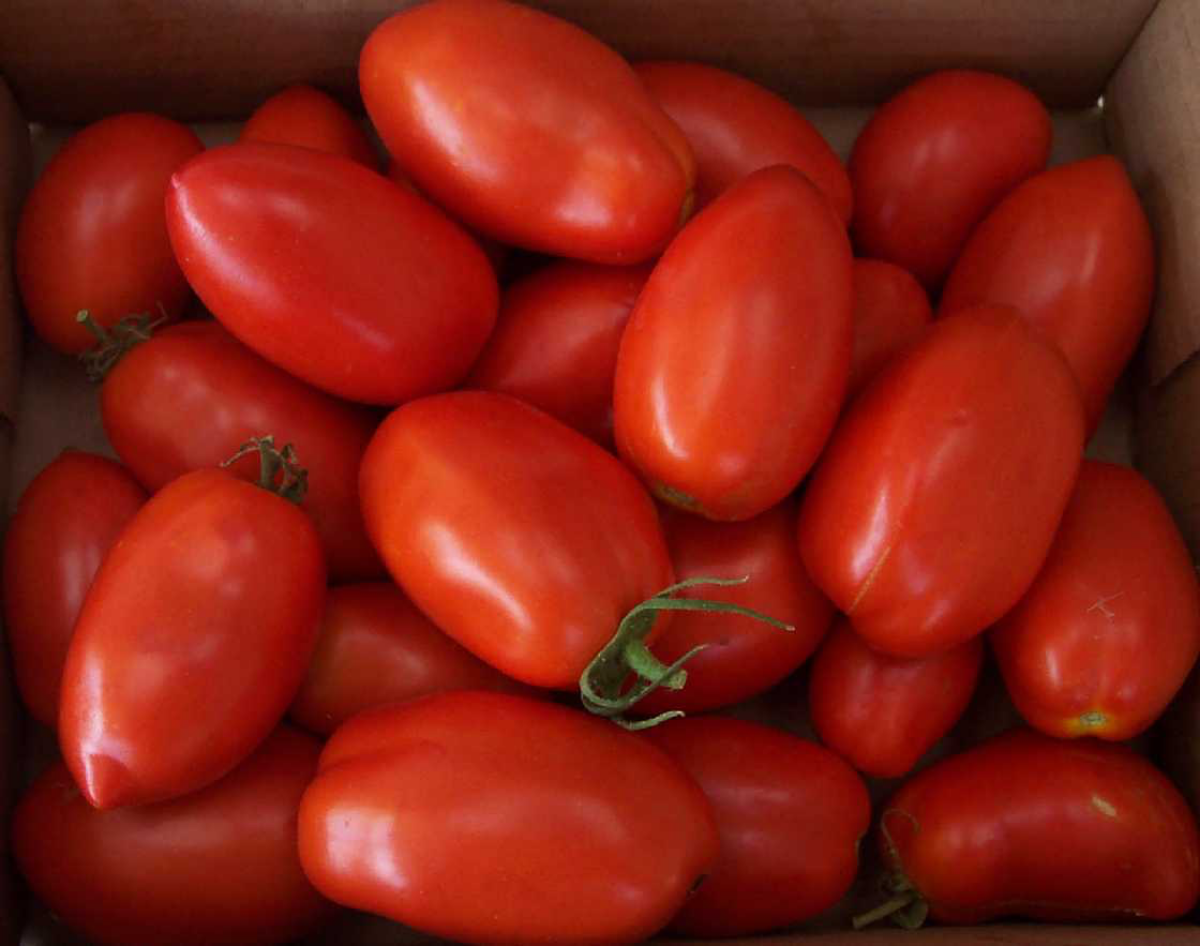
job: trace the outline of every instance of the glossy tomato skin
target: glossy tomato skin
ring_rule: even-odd
[[[361,50],[358,79],[366,108],[388,150],[422,190],[473,229],[507,244],[565,257],[609,264],[636,264],[659,252],[691,209],[695,165],[685,136],[652,100],[629,65],[617,53],[580,28],[541,11],[502,0],[434,0],[395,15],[377,27]]]
[[[202,788],[226,774],[254,750],[281,719],[301,680],[310,659],[325,596],[325,568],[319,540],[309,518],[292,503],[220,470],[206,469],[184,475],[159,491],[129,522],[106,557],[85,600],[69,650],[63,677],[59,733],[64,759],[88,801],[100,809],[167,800]]]
[[[1045,565],[1021,602],[991,631],[991,642],[1014,703],[1031,726],[1063,739],[1087,735],[1125,741],[1146,729],[1162,712],[1183,683],[1200,652],[1200,589],[1188,550],[1170,514],[1154,487],[1134,470],[1106,463],[1084,461],[1075,490]]]
[[[810,468],[833,428],[844,394],[852,349],[852,260],[846,232],[819,191],[796,169],[779,166],[759,170],[732,187],[687,225],[656,266],[635,307],[621,343],[614,384],[615,434],[622,457],[642,475],[659,498],[715,520],[746,520],[782,501]]]
[[[392,576],[430,620],[474,654],[510,676],[536,686],[573,690],[586,666],[613,635],[627,610],[674,582],[670,561],[653,502],[632,474],[610,453],[536,408],[495,392],[462,391],[416,400],[397,409],[383,422],[365,453],[360,472],[360,493],[368,532]]]
[[[848,403],[877,375],[891,358],[921,336],[933,317],[928,295],[918,281],[903,268],[881,260],[855,259],[853,266],[854,304],[854,344],[846,398]]]
[[[1016,185],[1045,168],[1050,153],[1052,129],[1049,113],[1035,95],[1016,82],[995,74],[970,70],[949,70],[934,73],[909,85],[875,112],[855,143],[848,166],[856,200],[852,228],[856,249],[863,255],[893,262],[910,271],[930,290],[939,287],[976,224]]]
[[[242,127],[238,140],[292,145],[344,156],[374,170],[379,169],[379,159],[361,125],[331,96],[313,87],[300,84],[288,87],[273,95],[260,105]]]
[[[1084,417],[1078,388],[1061,354],[1042,341],[1014,309],[982,305],[960,318],[939,322],[886,369],[851,406],[809,482],[801,508],[798,532],[802,557],[811,577],[872,648],[899,657],[921,657],[943,651],[976,635],[1007,612],[1027,590],[1046,557],[1078,472],[1084,438]]]
[[[467,386],[502,392],[533,404],[606,447],[613,447],[613,377],[622,334],[636,299],[650,272],[650,266],[612,267],[573,262],[553,263],[509,285],[502,295],[497,325],[467,381]]]
[[[154,492],[185,472],[218,465],[229,458],[251,437],[272,433],[278,445],[294,444],[301,465],[308,471],[308,490],[301,506],[312,518],[326,551],[330,575],[338,581],[377,577],[385,573],[363,527],[357,491],[357,466],[377,423],[373,411],[342,402],[294,378],[245,347],[215,321],[193,321],[162,330],[124,355],[108,374],[101,390],[101,416],[109,442],[141,483]],[[233,468],[244,479],[258,479],[259,464],[256,456],[240,460]]]
[[[13,849],[20,871],[35,893],[71,927],[102,946],[210,946],[214,943],[251,946],[287,942],[312,930],[332,916],[335,908],[318,894],[304,876],[297,854],[296,815],[302,794],[316,772],[320,746],[313,738],[285,727],[274,732],[253,755],[221,780],[188,797],[154,805],[110,811],[96,811],[80,794],[65,766],[57,762],[44,772],[19,802],[13,820]]]
[[[167,199],[168,230],[181,267],[202,301],[235,337],[275,364],[318,388],[349,400],[389,405],[453,386],[463,378],[493,328],[499,291],[489,261],[469,235],[432,205],[349,159],[306,149],[248,142],[215,149],[188,163],[173,176]]]
[[[5,630],[12,657],[14,675],[23,703],[35,719],[52,728],[57,725],[62,671],[74,627],[89,586],[103,558],[128,521],[146,501],[147,493],[124,467],[106,457],[69,449],[58,456],[25,488],[5,535],[3,569]]]
[[[1062,350],[1079,381],[1092,431],[1098,423],[1113,385],[1133,353],[1149,315],[1154,289],[1155,265],[1153,239],[1147,219],[1122,163],[1106,155],[1055,167],[1032,178],[1011,193],[974,229],[947,281],[939,306],[939,318],[982,302],[1011,305],[1020,310],[1029,322]]]
[[[905,783],[881,814],[881,848],[890,865],[900,870],[930,905],[930,917],[944,923],[973,924],[1004,915],[1056,922],[1177,918],[1191,909],[1200,893],[1200,841],[1193,815],[1176,787],[1146,760],[1125,746],[1089,740],[1066,742],[1020,728],[932,766]]]
[[[174,170],[204,148],[194,132],[179,123],[149,113],[127,113],[96,121],[71,137],[43,171],[24,203],[14,247],[15,272],[25,309],[37,333],[54,348],[67,353],[81,352],[95,344],[95,337],[75,319],[78,312],[87,309],[97,323],[109,327],[127,315],[146,313],[171,319],[178,318],[188,298],[188,285],[171,251],[162,208],[168,182]]]
[[[682,766],[699,785],[712,804],[720,840],[720,855],[711,873],[670,923],[672,933],[701,937],[742,936],[784,927],[812,918],[837,903],[849,889],[858,870],[858,845],[870,826],[871,808],[867,789],[860,776],[837,755],[811,742],[770,727],[711,715],[674,721],[649,731],[648,737]]]
[[[874,651],[855,634],[848,620],[840,620],[813,660],[808,679],[809,714],[822,742],[865,774],[880,778],[896,778],[907,774],[919,760],[963,715],[975,690],[984,656],[983,636],[978,636],[939,654],[911,660],[891,657]]]
[[[696,160],[696,208],[701,209],[741,178],[764,167],[785,163],[799,169],[825,196],[844,225],[849,223],[853,198],[847,169],[818,130],[790,103],[769,90],[735,73],[695,62],[657,61],[637,63],[635,71],[654,99],[685,133]]]

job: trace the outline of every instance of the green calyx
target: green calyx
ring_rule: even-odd
[[[928,902],[915,887],[904,873],[899,850],[887,827],[886,820],[888,815],[898,815],[910,820],[915,833],[920,831],[920,824],[910,813],[902,809],[889,808],[880,815],[880,829],[892,868],[882,881],[882,887],[886,900],[868,912],[852,917],[853,929],[858,930],[885,919],[904,929],[913,930],[920,928],[927,919],[929,911]]]
[[[151,338],[154,331],[168,320],[166,314],[160,307],[161,316],[153,321],[148,313],[126,316],[108,330],[93,318],[87,310],[82,310],[76,314],[76,321],[86,327],[98,341],[92,348],[80,354],[79,358],[85,368],[89,380],[96,382],[102,381],[108,373],[128,351]]]
[[[256,485],[298,505],[302,502],[307,490],[307,471],[300,466],[294,447],[289,443],[280,450],[275,447],[273,435],[258,436],[244,442],[234,455],[220,464],[222,468],[226,468],[245,456],[257,453],[260,461],[260,473]]]

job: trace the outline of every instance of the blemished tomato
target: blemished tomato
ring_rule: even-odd
[[[99,324],[108,327],[130,314],[146,313],[153,317],[178,318],[188,298],[188,286],[168,242],[162,203],[174,169],[204,149],[194,132],[179,123],[148,113],[126,113],[98,121],[73,135],[45,168],[24,203],[14,247],[15,273],[25,309],[36,332],[53,347],[68,354],[84,351],[96,341],[86,327],[76,322],[77,313],[86,309]]]
[[[337,730],[322,753],[318,776],[304,796],[299,815],[299,851],[304,871],[317,888],[336,902],[387,916],[417,929],[461,943],[600,946],[639,943],[666,924],[717,859],[718,839],[712,811],[700,788],[668,756],[645,739],[575,710],[503,694],[458,692],[426,697],[401,706],[362,713]]]
[[[963,715],[975,690],[984,654],[982,634],[941,653],[918,659],[895,658],[873,651],[844,619],[838,623],[813,660],[808,677],[808,701],[810,717],[820,740],[862,772],[882,779],[904,776]]]
[[[854,344],[846,397],[848,403],[879,373],[887,362],[910,343],[919,338],[932,319],[932,311],[928,296],[919,282],[903,268],[881,260],[855,259],[853,266],[854,304]]]
[[[996,74],[969,70],[950,70],[933,73],[913,83],[876,110],[855,143],[848,166],[855,200],[852,228],[856,249],[864,256],[890,261],[907,269],[932,290],[940,286],[974,227],[1000,199],[1020,182],[1045,168],[1050,153],[1052,129],[1049,113],[1035,95],[1016,82]]]
[[[1032,325],[1063,351],[1080,384],[1091,431],[1098,423],[1113,385],[1133,353],[1149,316],[1154,289],[1155,264],[1153,239],[1147,218],[1123,166],[1117,158],[1106,155],[1055,167],[1030,179],[1006,197],[973,231],[947,281],[938,309],[939,318],[979,303],[1014,305]]]
[[[1162,499],[1148,481],[1132,469],[1086,460],[1044,568],[1020,603],[991,631],[990,639],[1013,702],[1032,726],[1050,735],[1065,738],[1089,735],[1111,740],[1126,740],[1143,731],[1161,714],[1184,681],[1200,652],[1200,588],[1188,549]]]
[[[248,143],[214,149],[191,161],[173,176],[167,198],[167,227],[179,262],[198,296],[231,333],[268,360],[318,388],[353,401],[388,405],[450,387],[462,380],[493,327],[499,292],[491,265],[472,238],[431,204],[349,159],[301,148]]]
[[[167,800],[210,785],[246,758],[280,721],[302,679],[312,653],[325,596],[325,567],[318,536],[308,517],[290,501],[221,470],[207,469],[186,474],[157,492],[127,524],[97,572],[75,628],[63,676],[59,734],[64,759],[89,803],[102,809]]]
[[[712,805],[720,841],[720,854],[710,874],[669,924],[673,933],[702,937],[736,936],[772,930],[810,919],[836,904],[849,889],[858,870],[858,845],[870,826],[871,808],[867,789],[860,776],[838,756],[816,744],[766,726],[711,715],[674,721],[652,730],[647,736],[682,766],[699,785]]]
[[[899,657],[925,657],[970,639],[1006,613],[1028,589],[1046,557],[1078,472],[1084,439],[1084,415],[1078,388],[1064,359],[1014,309],[982,305],[960,317],[934,323],[922,339],[891,364],[850,407],[809,482],[799,516],[799,547],[810,576],[872,648]]]
[[[696,206],[699,210],[740,179],[757,170],[777,164],[791,165],[805,174],[830,203],[843,224],[849,223],[853,198],[847,169],[818,130],[790,103],[769,90],[737,74],[708,65],[691,62],[663,61],[637,63],[634,70],[653,98],[685,133],[696,161]]]
[[[621,337],[634,303],[650,272],[650,267],[609,267],[585,263],[563,262],[552,264],[509,285],[503,293],[496,328],[466,382],[471,387],[502,392],[533,404],[604,446],[613,447],[613,379]]]
[[[193,321],[162,330],[124,354],[107,375],[101,390],[101,416],[109,442],[141,483],[154,492],[186,472],[220,464],[250,438],[271,432],[280,443],[292,443],[308,475],[308,489],[301,506],[312,518],[325,548],[331,579],[343,581],[383,576],[384,569],[365,533],[357,493],[357,466],[378,421],[372,411],[342,402],[307,385],[258,356],[213,321]],[[257,458],[245,457],[231,468],[245,479],[258,476]]]
[[[311,86],[293,85],[273,95],[260,105],[242,127],[238,140],[292,145],[344,156],[374,170],[379,169],[379,158],[361,125],[331,96]]]
[[[754,172],[726,191],[682,230],[654,269],[633,310],[620,347],[614,385],[615,434],[621,456],[642,475],[660,499],[715,520],[748,519],[778,503],[795,488],[817,458],[839,414],[849,370],[853,337],[852,257],[845,230],[820,192],[798,171],[783,165]]]
[[[500,0],[434,0],[396,14],[375,29],[360,52],[359,84],[368,113],[389,151],[421,190],[470,227],[503,243],[566,257],[611,264],[636,264],[659,252],[691,210],[695,165],[684,134],[651,99],[630,66],[616,52],[582,29],[542,11]]]
[[[350,717],[361,711],[445,690],[491,690],[532,695],[532,691],[472,655],[431,623],[391,581],[337,586],[329,590],[317,643],[310,666],[288,713],[295,722],[318,734],[329,734]]]
[[[147,493],[127,470],[112,459],[69,449],[46,466],[24,491],[8,527],[4,547],[3,578],[5,631],[12,657],[14,674],[23,703],[35,719],[50,727],[57,726],[62,670],[74,627],[89,586],[103,558],[127,522],[147,500]]]
[[[13,852],[22,875],[33,890],[68,925],[101,946],[252,946],[288,942],[313,930],[333,915],[336,908],[314,890],[301,869],[297,852],[296,815],[303,792],[316,773],[320,747],[314,738],[285,727],[274,732],[245,762],[215,784],[186,797],[153,805],[108,811],[93,809],[79,792],[65,766],[56,762],[38,778],[16,807],[12,831]]]

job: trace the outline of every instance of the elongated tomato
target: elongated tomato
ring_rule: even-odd
[[[348,157],[373,170],[378,170],[379,160],[363,128],[339,103],[326,93],[307,85],[293,85],[271,96],[256,109],[241,129],[238,140],[294,145]]]
[[[855,259],[853,272],[854,286],[854,347],[846,400],[850,401],[876,376],[893,356],[919,337],[931,321],[933,315],[928,296],[922,286],[910,273],[898,266],[881,260]]]

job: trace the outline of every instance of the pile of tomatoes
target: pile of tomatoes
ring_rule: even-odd
[[[385,175],[363,127],[323,92],[296,86],[265,102],[231,145],[205,151],[191,129],[155,115],[120,114],[80,130],[55,156],[27,198],[16,242],[15,272],[32,328],[58,351],[85,354],[115,459],[68,450],[24,492],[4,546],[4,605],[17,682],[30,716],[56,731],[61,756],[26,789],[11,824],[16,861],[33,892],[69,925],[101,944],[277,943],[314,933],[347,906],[465,944],[632,944],[665,930],[701,937],[738,936],[796,926],[835,907],[860,874],[859,843],[874,823],[885,871],[870,922],[1174,919],[1200,896],[1200,836],[1184,796],[1128,745],[1162,714],[1200,654],[1200,593],[1190,557],[1160,497],[1134,470],[1081,458],[1149,315],[1155,267],[1149,226],[1121,163],[1108,155],[1047,168],[1053,126],[1043,104],[1013,80],[977,71],[939,72],[916,81],[874,112],[845,166],[798,110],[755,83],[708,65],[627,62],[593,36],[554,16],[500,0],[432,0],[382,22],[360,54],[361,98],[391,160]],[[1025,724],[930,764],[928,753],[965,712],[985,663],[985,640]],[[747,718],[743,707],[806,665],[810,738]],[[866,777],[903,780],[874,811]]]

